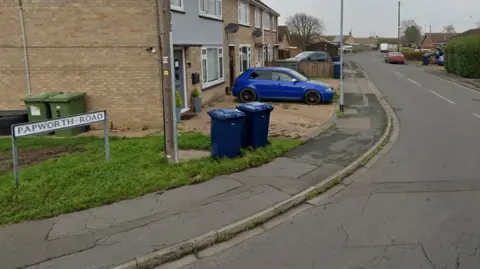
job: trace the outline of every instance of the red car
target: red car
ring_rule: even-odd
[[[390,52],[385,55],[385,62],[387,63],[404,64],[405,64],[405,60],[404,55],[400,52]]]

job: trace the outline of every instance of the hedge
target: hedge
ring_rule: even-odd
[[[444,58],[445,58],[444,66],[446,71],[463,77],[470,78],[480,78],[480,35],[472,35],[470,36],[458,37],[454,39],[449,41],[446,45],[444,50],[445,54]]]
[[[406,60],[411,60],[422,61],[423,57],[423,55],[427,52],[423,51],[418,51],[406,50],[402,50],[402,52]]]

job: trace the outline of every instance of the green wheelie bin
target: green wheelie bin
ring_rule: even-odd
[[[79,114],[85,113],[85,93],[75,92],[70,93],[64,93],[53,96],[47,99],[50,105],[51,110],[53,119]],[[56,131],[54,135],[63,137],[74,136],[84,132],[84,127],[79,127],[75,128]]]
[[[33,122],[47,120],[52,118],[52,114],[47,99],[58,94],[59,93],[40,93],[42,94],[31,95],[27,96],[23,101],[27,107],[28,114],[28,118],[29,122]]]

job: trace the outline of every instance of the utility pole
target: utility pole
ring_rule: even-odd
[[[402,2],[398,1],[398,52],[402,51],[401,50],[401,26],[400,28],[401,22],[401,15],[400,11],[401,7],[401,3]]]
[[[344,37],[343,32],[343,25],[344,5],[344,0],[341,0],[341,10],[340,31],[340,111],[344,113],[344,89],[343,68],[344,62],[343,45],[343,41]]]
[[[158,43],[159,52],[158,55],[158,62],[160,69],[160,75],[162,82],[163,113],[165,156],[167,163],[173,164],[178,162],[178,158],[177,135],[175,115],[176,108],[175,95],[175,90],[173,86],[172,66],[173,64],[171,36],[172,36],[172,29],[170,5],[170,0],[156,0],[157,10],[157,21]]]

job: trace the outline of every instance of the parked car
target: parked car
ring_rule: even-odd
[[[331,61],[331,58],[327,52],[319,51],[306,51],[299,54],[294,57],[286,59],[286,61],[319,61],[326,62]]]
[[[384,53],[388,53],[389,49],[389,44],[387,43],[381,43],[380,46],[380,52]]]
[[[404,64],[405,64],[405,60],[404,55],[400,52],[390,52],[385,55],[385,59],[384,59],[386,63]]]
[[[258,100],[285,100],[302,101],[308,104],[318,104],[322,102],[328,103],[332,101],[335,94],[333,87],[329,84],[314,80],[308,78],[296,71],[288,68],[278,67],[262,67],[258,68],[251,68],[246,71],[237,77],[232,88],[232,94],[243,102],[250,102]]]

